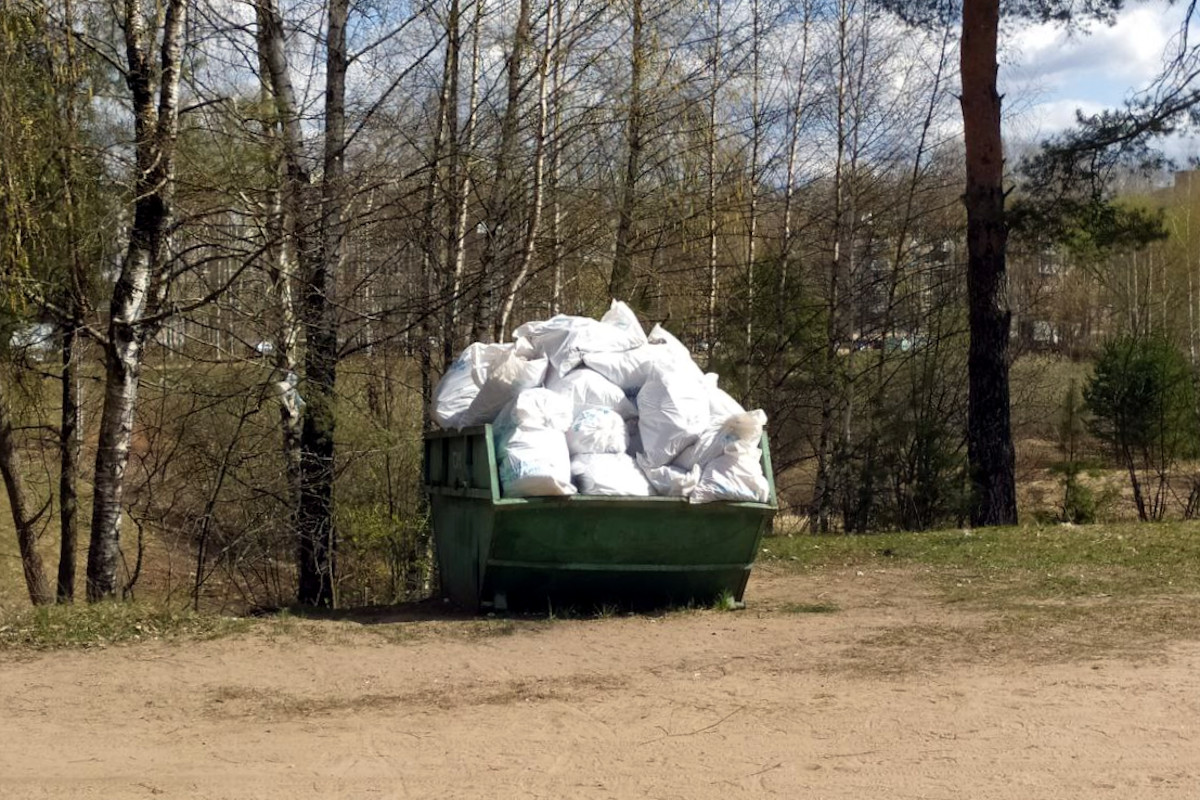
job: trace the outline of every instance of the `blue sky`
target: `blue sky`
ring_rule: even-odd
[[[1001,57],[1001,84],[1007,102],[1006,124],[1011,137],[1028,140],[1040,138],[1072,125],[1077,107],[1089,113],[1116,106],[1150,82],[1160,70],[1165,50],[1176,41],[1187,3],[1131,2],[1112,26],[1093,25],[1083,32],[1070,34],[1055,26],[1032,26],[1009,33],[1004,42],[1005,52]],[[1200,143],[1190,138],[1174,142],[1169,149],[1176,156],[1200,155]],[[1200,31],[1194,23],[1190,35],[1200,42]]]

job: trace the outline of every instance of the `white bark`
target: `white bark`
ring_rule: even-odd
[[[545,163],[548,122],[548,72],[551,55],[551,27],[548,22],[538,71],[538,117],[535,144],[534,167],[530,215],[527,225],[517,269],[508,285],[503,298],[497,329],[497,341],[505,341],[505,336],[518,292],[529,274],[533,261],[543,208]],[[548,6],[547,19],[552,11]]]
[[[708,283],[706,317],[706,341],[705,346],[706,368],[713,369],[713,352],[716,342],[716,326],[718,293],[717,250],[716,167],[716,149],[717,101],[720,82],[721,50],[721,0],[714,0],[713,9],[715,14],[710,57],[710,83],[708,103],[707,135],[708,180],[707,189],[708,257]]]
[[[552,282],[550,305],[551,316],[560,313],[562,305],[563,277],[563,253],[562,224],[563,214],[560,191],[562,146],[562,88],[564,63],[563,52],[563,0],[555,0],[553,4],[554,12],[554,53],[550,77],[551,81],[550,93],[554,107],[549,141],[550,161],[549,187],[552,207],[550,223]]]
[[[745,351],[743,394],[743,402],[749,403],[752,386],[753,341],[755,289],[755,264],[757,256],[756,246],[758,223],[758,196],[759,164],[763,122],[760,107],[760,91],[761,75],[760,60],[761,14],[758,0],[752,0],[752,97],[751,102],[752,124],[752,134],[749,185],[749,214],[746,280]]]
[[[465,270],[466,240],[470,196],[472,187],[471,164],[477,127],[478,92],[480,73],[480,36],[485,0],[475,0],[475,11],[472,24],[472,50],[470,72],[470,83],[464,140],[461,144],[454,142],[456,150],[453,166],[455,173],[453,187],[450,253],[448,260],[450,272],[447,313],[443,324],[444,362],[447,366],[457,352],[463,275]]]
[[[136,159],[137,163],[136,200],[128,247],[110,304],[104,399],[96,457],[91,534],[88,560],[87,595],[90,602],[116,595],[124,477],[132,436],[144,342],[153,331],[145,318],[160,308],[167,288],[166,239],[171,217],[174,147],[178,131],[179,80],[187,4],[184,0],[168,0],[162,19],[162,41],[157,65],[153,62],[152,37],[147,29],[141,0],[124,0],[124,20],[128,72],[126,79],[133,99]],[[158,97],[155,105],[155,78]]]

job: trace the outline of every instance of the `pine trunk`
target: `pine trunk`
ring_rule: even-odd
[[[968,309],[970,338],[968,362],[968,455],[973,493],[970,520],[976,526],[1017,524],[1014,467],[1015,460],[1010,425],[1008,357],[1010,318],[1006,299],[1005,252],[1007,236],[1004,207],[1001,102],[997,89],[997,42],[1000,7],[999,0],[980,0],[964,4],[960,58],[962,93],[961,98],[966,152],[967,270]]]

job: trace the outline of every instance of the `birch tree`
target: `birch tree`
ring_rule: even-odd
[[[121,21],[125,36],[126,80],[132,102],[136,174],[134,180],[134,204],[126,252],[111,296],[105,353],[104,397],[94,475],[93,508],[87,572],[87,598],[93,601],[116,596],[124,478],[133,431],[144,346],[158,326],[168,285],[169,238],[172,209],[175,146],[178,134],[180,85],[187,4],[184,0],[167,0],[160,15],[138,0],[124,0]]]

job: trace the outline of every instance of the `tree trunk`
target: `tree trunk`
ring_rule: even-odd
[[[801,52],[795,92],[791,105],[788,131],[783,213],[783,227],[780,245],[779,272],[777,281],[776,312],[777,320],[782,323],[787,313],[786,300],[795,241],[793,226],[795,203],[795,186],[797,171],[797,158],[806,93],[809,64],[809,39],[811,19],[811,0],[805,0],[803,7],[804,15],[801,34]]]
[[[80,250],[81,235],[77,213],[76,174],[75,167],[79,133],[78,112],[80,100],[77,92],[68,92],[65,97],[62,110],[66,127],[64,146],[58,153],[63,184],[63,202],[71,260],[71,280],[64,297],[65,318],[58,321],[62,328],[60,429],[59,434],[60,462],[59,490],[60,510],[60,547],[56,587],[57,602],[66,604],[73,602],[77,567],[78,528],[78,491],[80,448],[81,444],[79,430],[81,421],[79,368],[81,340],[79,332],[86,314],[84,294],[88,270]],[[65,37],[66,68],[68,79],[73,80],[78,76],[74,35]],[[64,25],[73,29],[75,18],[72,0],[63,0]]]
[[[852,15],[845,2],[838,4],[838,23],[837,80],[834,88],[836,100],[836,147],[833,182],[832,232],[832,251],[826,278],[826,341],[823,349],[824,373],[821,392],[816,474],[812,506],[818,532],[827,532],[830,528],[830,517],[837,488],[835,484],[837,435],[834,429],[837,415],[836,405],[842,400],[843,389],[838,353],[842,343],[842,273],[844,269],[843,239],[845,235],[846,153],[850,134],[847,130],[850,43],[849,31]]]
[[[117,589],[117,572],[120,553],[120,537],[124,476],[130,450],[142,356],[143,332],[137,322],[146,292],[153,257],[147,248],[131,242],[122,277],[115,288],[106,348],[105,391],[95,467],[93,508],[87,570],[87,599],[92,602],[115,596]]]
[[[77,394],[80,386],[78,378],[78,350],[80,343],[77,331],[73,323],[63,330],[61,382],[61,406],[59,439],[60,451],[60,465],[59,488],[61,537],[56,592],[58,603],[69,603],[73,601],[76,572],[76,552],[78,544],[78,503],[77,488],[79,469],[80,445],[79,429],[80,411]]]
[[[349,0],[331,0],[328,13],[322,194],[319,254],[306,281],[303,309],[306,339],[304,394],[306,406],[301,435],[301,481],[298,517],[299,603],[331,607],[335,602],[337,540],[333,517],[335,393],[338,341],[336,283],[341,264],[344,233],[343,191],[345,132],[345,81],[348,64],[346,38]]]
[[[487,235],[480,264],[480,282],[482,297],[475,310],[472,338],[477,342],[487,336],[496,337],[500,313],[498,289],[507,283],[507,271],[511,266],[513,234],[511,223],[516,200],[512,175],[512,162],[516,154],[519,132],[523,59],[530,35],[531,0],[520,0],[512,46],[506,65],[507,88],[505,108],[500,127],[500,140],[496,158],[492,189],[487,209]]]
[[[146,30],[141,0],[126,0],[124,22],[128,72],[126,78],[132,96],[137,170],[135,207],[126,255],[110,302],[104,399],[97,450],[87,576],[87,598],[92,602],[116,595],[124,476],[131,444],[144,342],[152,331],[144,320],[160,308],[165,290],[165,252],[171,214],[174,145],[177,137],[182,41],[187,4],[184,0],[170,0],[164,13],[160,63],[155,65],[152,46],[155,36]],[[157,108],[153,89],[156,76],[159,82]]]
[[[451,236],[447,261],[449,266],[449,279],[447,289],[447,303],[443,321],[443,367],[449,367],[459,349],[462,278],[465,270],[466,238],[471,185],[470,161],[474,150],[477,121],[478,89],[480,72],[480,33],[485,0],[475,0],[475,11],[472,24],[472,42],[471,73],[464,141],[460,144],[457,135],[451,137],[452,190],[454,195],[449,202]],[[459,71],[455,66],[453,86],[456,96]],[[458,103],[456,98],[451,106],[456,120]]]
[[[295,269],[293,253],[305,247],[292,247],[295,239],[308,237],[303,229],[297,237],[297,230],[303,223],[299,208],[309,179],[298,162],[299,143],[292,138],[299,135],[295,120],[294,101],[283,46],[283,27],[273,0],[260,0],[256,3],[257,23],[256,35],[263,91],[269,96],[276,110],[276,118],[269,126],[267,136],[281,143],[282,171],[279,189],[271,192],[266,211],[266,245],[264,255],[265,267],[275,312],[271,378],[276,382],[280,412],[281,446],[290,501],[288,523],[294,529],[300,495],[300,442],[302,414],[297,385],[297,348],[298,332],[292,280]]]
[[[440,190],[443,185],[443,152],[447,145],[447,141],[457,135],[451,120],[457,121],[456,83],[457,79],[457,0],[452,1],[446,35],[446,46],[435,128],[424,191],[422,214],[422,227],[424,234],[421,250],[421,278],[425,300],[420,320],[419,365],[421,378],[422,422],[423,429],[428,430],[433,427],[431,416],[434,360],[433,343],[435,332],[435,308],[442,285],[444,242],[439,242],[438,218],[438,200],[447,193]]]
[[[26,586],[31,602],[35,605],[45,605],[54,602],[54,595],[47,580],[40,554],[37,549],[37,535],[29,508],[29,501],[22,475],[21,456],[14,437],[10,410],[5,396],[0,392],[0,469],[7,492],[12,517],[16,531]]]
[[[550,162],[548,188],[551,197],[550,234],[550,260],[552,267],[552,283],[549,312],[554,316],[561,312],[563,285],[563,250],[562,227],[563,214],[560,190],[562,143],[562,113],[563,105],[561,95],[563,64],[563,0],[553,2],[554,28],[554,57],[550,75],[551,81],[550,94],[553,104],[552,120],[548,145]]]
[[[715,0],[713,6],[715,15],[710,54],[710,79],[706,136],[707,176],[706,206],[708,251],[707,258],[708,285],[706,298],[705,353],[705,369],[714,370],[713,356],[716,340],[717,301],[718,297],[716,185],[717,102],[720,77],[721,53],[721,0]]]
[[[758,222],[758,190],[760,152],[764,122],[760,107],[760,95],[761,71],[760,65],[761,13],[758,0],[752,0],[752,86],[751,99],[752,131],[751,154],[749,168],[749,215],[748,228],[744,333],[744,352],[742,399],[743,404],[752,405],[751,396],[753,385],[754,317]]]
[[[627,300],[632,295],[634,280],[632,251],[634,235],[637,186],[641,168],[643,100],[642,93],[642,76],[644,56],[642,0],[632,0],[631,68],[629,104],[626,133],[627,143],[627,152],[624,181],[617,225],[613,265],[608,292],[612,298]]]
[[[548,70],[551,57],[552,29],[548,21],[538,71],[538,110],[534,160],[531,206],[516,271],[508,283],[501,302],[494,339],[499,342],[505,341],[507,328],[514,308],[517,294],[527,278],[532,266],[543,208],[546,147],[548,128]],[[547,20],[553,10],[547,7]]]
[[[963,4],[963,30],[960,49],[961,97],[966,151],[967,269],[968,306],[970,338],[968,362],[968,455],[973,493],[970,520],[976,526],[1016,524],[1015,459],[1010,426],[1008,355],[1010,318],[1005,293],[1005,252],[1007,236],[1004,208],[1001,100],[997,90],[997,42],[1000,7],[999,0],[980,0]]]

